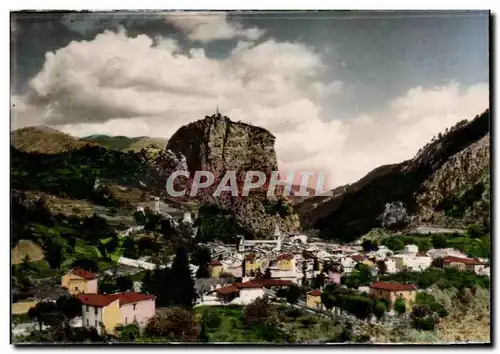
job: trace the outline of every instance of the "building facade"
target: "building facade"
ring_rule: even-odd
[[[408,306],[415,302],[417,287],[413,284],[406,284],[387,282],[380,281],[378,282],[372,283],[369,290],[369,294],[375,298],[384,299],[389,303],[389,306],[391,309],[395,302],[398,298],[402,298]]]
[[[97,293],[98,287],[97,275],[82,269],[73,269],[66,274],[61,277],[61,286],[66,289],[67,289],[70,294],[75,295],[81,293]]]
[[[116,327],[135,323],[140,327],[144,327],[149,319],[155,315],[155,300],[154,296],[131,292],[116,294],[80,294],[76,296],[82,302],[82,326],[89,328],[95,328],[99,334],[117,335]]]

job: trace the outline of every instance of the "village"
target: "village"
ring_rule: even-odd
[[[395,303],[402,300],[409,311],[416,300],[417,293],[423,290],[413,283],[381,280],[388,276],[409,272],[423,272],[433,267],[472,271],[479,276],[489,276],[488,260],[472,258],[453,248],[430,249],[426,251],[420,251],[417,245],[406,245],[402,251],[394,252],[382,244],[369,250],[361,241],[350,244],[336,244],[302,234],[294,235],[283,235],[277,225],[273,234],[265,240],[248,240],[238,235],[236,244],[224,244],[220,242],[199,243],[198,247],[208,249],[212,259],[206,264],[208,276],[199,277],[199,265],[188,264],[198,296],[194,307],[219,306],[247,306],[262,298],[267,298],[276,303],[283,303],[291,286],[305,290],[290,305],[312,314],[329,315],[335,312],[335,306],[326,307],[323,292],[327,287],[349,288],[356,293],[368,295],[373,299],[379,299],[387,303],[387,316],[395,316]],[[144,328],[159,310],[154,295],[141,291],[142,281],[135,281],[129,291],[117,293],[99,293],[99,281],[104,276],[118,276],[108,270],[103,274],[97,274],[84,269],[74,268],[60,278],[59,293],[68,293],[76,297],[82,305],[81,317],[71,322],[71,326],[95,329],[98,334],[118,338],[117,328],[131,324]],[[121,256],[117,262],[121,270],[120,274],[125,276],[172,266],[154,264],[146,258],[134,259]],[[179,221],[161,210],[159,199],[154,197],[154,210],[175,222],[193,224],[196,216],[187,211],[178,215]],[[359,286],[344,280],[363,272],[368,274],[368,281]],[[23,324],[13,327],[14,335],[28,334],[32,327]],[[124,237],[142,229],[135,226],[124,233]],[[138,211],[143,212],[143,207],[138,207]],[[194,227],[193,238],[197,231]]]

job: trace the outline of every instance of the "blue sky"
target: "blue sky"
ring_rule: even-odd
[[[318,12],[249,12],[229,13],[13,14],[12,19],[12,127],[45,124],[78,136],[93,134],[169,136],[182,125],[211,113],[217,104],[231,119],[246,121],[266,127],[277,136],[276,146],[280,167],[284,169],[310,168],[327,170],[332,173],[331,185],[353,182],[378,165],[396,162],[409,158],[434,135],[464,118],[471,118],[488,107],[488,42],[489,12],[401,12],[322,11]]]

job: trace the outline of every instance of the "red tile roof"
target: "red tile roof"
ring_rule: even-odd
[[[278,261],[283,260],[293,260],[294,258],[295,257],[291,254],[282,254],[278,256],[276,260]]]
[[[249,254],[245,256],[245,259],[248,260],[252,260],[256,257],[255,254]]]
[[[463,258],[448,256],[443,259],[443,263],[446,264],[448,264],[454,262],[458,263],[462,263],[466,265],[482,265],[486,264],[478,260],[474,259],[467,258]]]
[[[92,280],[98,277],[97,276],[97,275],[91,272],[81,269],[74,269],[70,272],[73,274],[88,280]]]
[[[321,296],[321,292],[322,294],[321,290],[316,289],[311,291],[307,294],[309,294],[313,296]]]
[[[222,264],[222,262],[218,260],[215,260],[215,259],[211,261],[210,264],[212,266],[221,266]]]
[[[134,303],[146,300],[154,299],[154,296],[140,293],[132,292],[125,292],[127,293],[109,294],[80,294],[76,296],[83,304],[96,307],[104,307],[117,300],[119,300],[119,305],[121,306],[127,304]]]
[[[365,261],[363,260],[365,259],[362,255],[356,254],[357,255],[352,255],[351,257],[354,261],[359,262]]]
[[[215,290],[215,292],[221,295],[226,295],[239,292],[239,289],[237,288],[233,285],[227,285],[229,286],[222,287]]]
[[[370,287],[374,289],[377,289],[391,291],[400,291],[415,290],[418,288],[413,284],[403,284],[399,283],[387,282],[380,281],[378,282],[372,283]]]

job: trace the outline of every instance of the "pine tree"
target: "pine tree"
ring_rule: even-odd
[[[185,248],[179,247],[172,265],[170,278],[171,294],[171,301],[173,305],[191,309],[193,307],[198,296],[196,292],[194,282],[189,265],[188,257]]]
[[[198,268],[197,272],[196,273],[196,277],[197,279],[204,278],[209,278],[210,276],[210,275],[207,264],[201,264]]]

